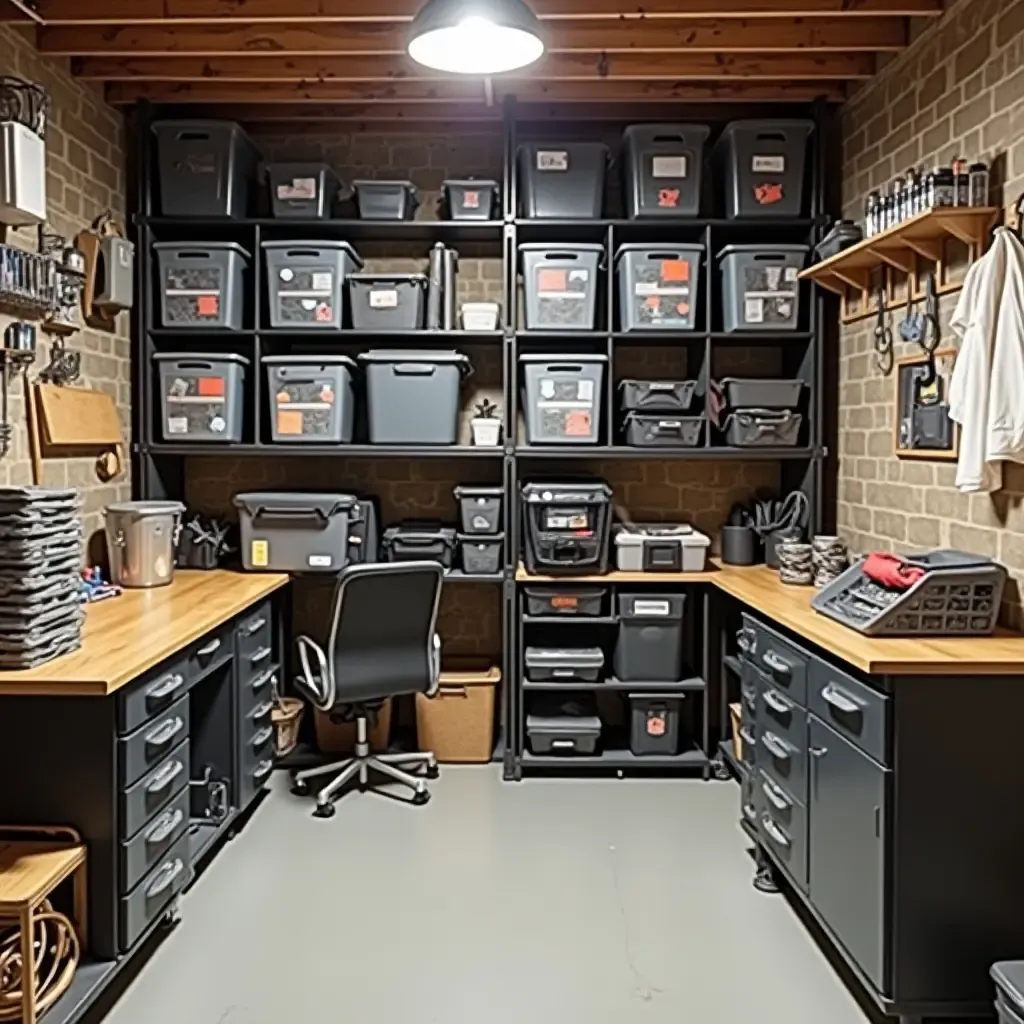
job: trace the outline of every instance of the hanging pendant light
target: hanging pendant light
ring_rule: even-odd
[[[545,51],[540,22],[523,0],[427,0],[410,25],[408,53],[417,63],[436,70],[461,74],[490,75],[522,68],[536,61]]]

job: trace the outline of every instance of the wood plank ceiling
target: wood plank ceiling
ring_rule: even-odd
[[[437,74],[414,64],[404,55],[405,29],[422,0],[14,0],[0,7],[0,20],[26,22],[43,54],[70,58],[74,75],[104,84],[109,102],[129,105],[138,100],[194,105],[209,115],[231,112],[248,120],[456,121],[497,119],[503,97],[510,93],[538,116],[587,117],[612,104],[642,108],[650,118],[652,105],[683,101],[842,101],[858,82],[873,75],[880,57],[907,45],[911,19],[940,16],[941,0],[530,0],[549,32],[549,52],[534,68],[488,80]]]

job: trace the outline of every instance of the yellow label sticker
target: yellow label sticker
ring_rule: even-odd
[[[269,542],[266,540],[253,540],[251,543],[251,562],[254,567],[261,568],[269,566]]]

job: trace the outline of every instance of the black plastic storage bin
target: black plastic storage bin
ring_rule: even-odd
[[[709,132],[708,126],[685,124],[641,124],[628,126],[623,133],[625,204],[627,216],[632,219],[649,218],[697,217],[700,207],[704,149]]]
[[[683,696],[677,695],[630,693],[630,751],[637,756],[673,756],[679,754],[681,738],[680,720]]]
[[[628,446],[641,447],[696,447],[701,444],[705,419],[703,415],[693,416],[682,416],[664,413],[644,412],[629,412],[625,418],[624,427],[625,442]]]
[[[803,196],[808,140],[814,126],[811,120],[765,120],[736,121],[729,123],[715,146],[714,157],[716,166],[724,173],[726,214],[729,219],[745,218],[799,217],[803,212]]]
[[[596,698],[591,694],[575,694],[571,697],[563,694],[538,694],[531,700],[526,720],[526,731],[531,753],[535,755],[553,755],[580,756],[595,755],[601,735],[602,723],[597,711]]]
[[[383,540],[383,552],[386,562],[426,561],[438,561],[446,570],[452,568],[457,537],[456,530],[428,520],[408,520],[385,530]]]
[[[248,358],[234,353],[155,353],[153,359],[159,373],[162,432],[164,441],[173,442],[200,440],[234,443],[242,441],[243,428],[244,384],[250,362]]]
[[[590,445],[601,443],[604,380],[608,358],[602,354],[548,354],[526,353],[518,355],[523,377],[523,410],[527,444]]]
[[[755,244],[733,244],[725,247],[719,254],[724,328],[726,332],[747,331],[795,331],[800,326],[801,289],[798,274],[806,261],[809,249],[806,245],[786,244],[771,246]]]
[[[328,219],[332,214],[334,200],[343,184],[337,174],[327,164],[311,162],[275,162],[266,166],[272,213],[275,218]]]
[[[410,181],[383,181],[355,180],[353,184],[360,218],[368,220],[413,220],[419,204],[419,196],[415,185]]]
[[[606,592],[603,587],[524,587],[526,602],[526,615],[533,617],[550,617],[579,618],[598,617],[602,615]]]
[[[804,384],[802,380],[797,379],[723,378],[721,384],[727,406],[732,409],[794,409],[798,407]]]
[[[461,529],[464,534],[481,535],[497,535],[502,529],[504,489],[499,487],[456,486],[454,490],[454,496],[459,505]]]
[[[609,156],[608,147],[601,143],[575,142],[571,143],[531,143],[520,145],[517,155],[519,188],[521,199],[521,216],[530,219],[598,219],[602,216],[606,172]]]
[[[531,681],[556,682],[596,682],[604,665],[604,653],[599,647],[575,648],[554,648],[526,647],[524,654],[524,660],[527,679]]]
[[[251,255],[236,242],[221,242],[202,244],[189,244],[173,242],[157,242],[153,246],[157,261],[162,326],[177,329],[207,329],[214,328],[240,330],[244,327],[245,294],[244,281]]]
[[[1024,961],[1004,961],[995,963],[990,970],[990,974],[996,986],[996,995],[995,1006],[1000,1024],[1024,1024]]]
[[[592,330],[596,328],[600,273],[606,247],[599,243],[578,243],[558,246],[546,243],[523,243],[518,246],[522,274],[524,325],[527,330],[562,331]]]
[[[788,410],[746,409],[731,413],[725,420],[724,428],[727,444],[736,447],[792,447],[798,444],[802,416],[798,413]]]
[[[598,575],[608,572],[612,490],[605,481],[589,482],[565,482],[525,483],[521,490],[524,524],[524,557],[527,571],[535,574]]]
[[[460,548],[462,569],[466,575],[489,575],[499,573],[502,569],[502,557],[504,538],[503,534],[488,536],[476,534],[458,534]]]
[[[625,379],[619,382],[621,410],[628,412],[668,412],[685,413],[689,411],[697,392],[698,380],[647,380]]]
[[[468,179],[463,180],[449,179],[442,183],[442,204],[441,211],[447,220],[491,220],[498,209],[500,194],[500,187],[497,181]]]
[[[261,362],[266,370],[269,400],[271,405],[271,436],[274,443],[311,443],[315,444],[348,443],[352,441],[355,404],[353,382],[356,365],[352,359],[343,355],[291,355],[263,356]]]
[[[157,141],[160,211],[164,216],[245,218],[250,211],[250,197],[255,187],[260,155],[253,143],[236,122],[210,120],[168,120],[155,122],[153,128]]]
[[[354,273],[347,276],[353,329],[373,331],[397,331],[421,329],[425,327],[427,276],[422,274],[394,274],[390,275]]]
[[[678,682],[683,676],[683,622],[686,596],[682,594],[618,594],[619,632],[614,658],[615,674],[618,679],[630,682]]]
[[[312,328],[324,330],[338,330],[343,327],[346,284],[348,277],[363,266],[362,259],[348,242],[332,241],[264,241],[262,245],[267,271],[267,284],[270,327],[275,328]]]
[[[639,243],[630,243],[619,246],[615,259],[620,324],[623,331],[691,331],[695,329],[703,246],[695,244],[653,246]]]

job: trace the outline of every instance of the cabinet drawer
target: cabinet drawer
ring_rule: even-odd
[[[751,769],[741,781],[741,817],[750,825],[756,828],[756,808],[754,796],[754,788],[756,772]]]
[[[128,787],[164,758],[178,744],[189,736],[189,698],[185,696],[178,700],[164,713],[148,721],[128,736],[118,740],[121,784]]]
[[[816,715],[874,759],[882,763],[888,763],[886,736],[889,698],[841,671],[835,669],[820,659],[815,659],[811,666],[809,707]]]
[[[757,709],[757,719],[763,730],[769,730],[803,750],[806,745],[806,712],[766,675],[760,673]]]
[[[122,951],[126,951],[134,945],[148,926],[162,913],[164,909],[187,885],[192,875],[188,834],[187,829],[157,865],[139,883],[130,895],[122,898],[120,908],[120,945]]]
[[[243,770],[256,765],[266,758],[274,758],[274,730],[272,722],[268,719],[265,724],[243,738],[241,748],[241,762]]]
[[[165,663],[135,684],[118,693],[118,732],[123,735],[130,733],[144,723],[167,709],[186,692],[188,681],[188,657],[183,655]]]
[[[807,794],[807,765],[806,742],[798,743],[767,726],[759,722],[756,761],[757,767],[767,773],[770,778],[792,795],[801,803],[805,803]]]
[[[121,795],[121,839],[131,839],[158,812],[168,804],[182,785],[189,780],[190,746],[187,740],[176,748],[165,760],[155,767]]]
[[[773,684],[802,706],[806,706],[808,665],[812,658],[809,654],[764,626],[758,624],[755,630],[754,659],[757,668],[769,678]]]
[[[182,786],[168,806],[157,814],[130,840],[121,844],[120,856],[121,868],[121,892],[126,893],[131,891],[146,872],[153,868],[175,844],[182,833],[188,830],[190,822],[189,809],[189,789],[183,772],[174,782]]]
[[[238,678],[244,683],[256,679],[265,674],[274,665],[273,648],[269,642],[259,645],[250,650],[239,655],[238,668]]]
[[[271,607],[269,602],[263,602],[240,619],[236,627],[237,647],[239,656],[243,656],[266,646],[272,645],[273,629]]]
[[[233,655],[232,628],[230,624],[225,624],[207,634],[189,649],[188,660],[190,679],[194,680],[208,671],[224,663]]]
[[[247,765],[243,763],[240,779],[239,796],[239,809],[245,809],[260,790],[266,785],[270,778],[274,764],[272,754],[268,754],[256,763]]]
[[[759,837],[800,888],[806,891],[808,875],[807,815],[805,806],[763,772],[758,772],[753,794]]]
[[[742,751],[741,760],[750,771],[756,760],[757,740],[757,729],[756,720],[744,717],[740,730],[742,745]]]
[[[239,738],[245,741],[273,723],[271,715],[274,704],[268,693],[266,698],[253,705],[241,715]]]

